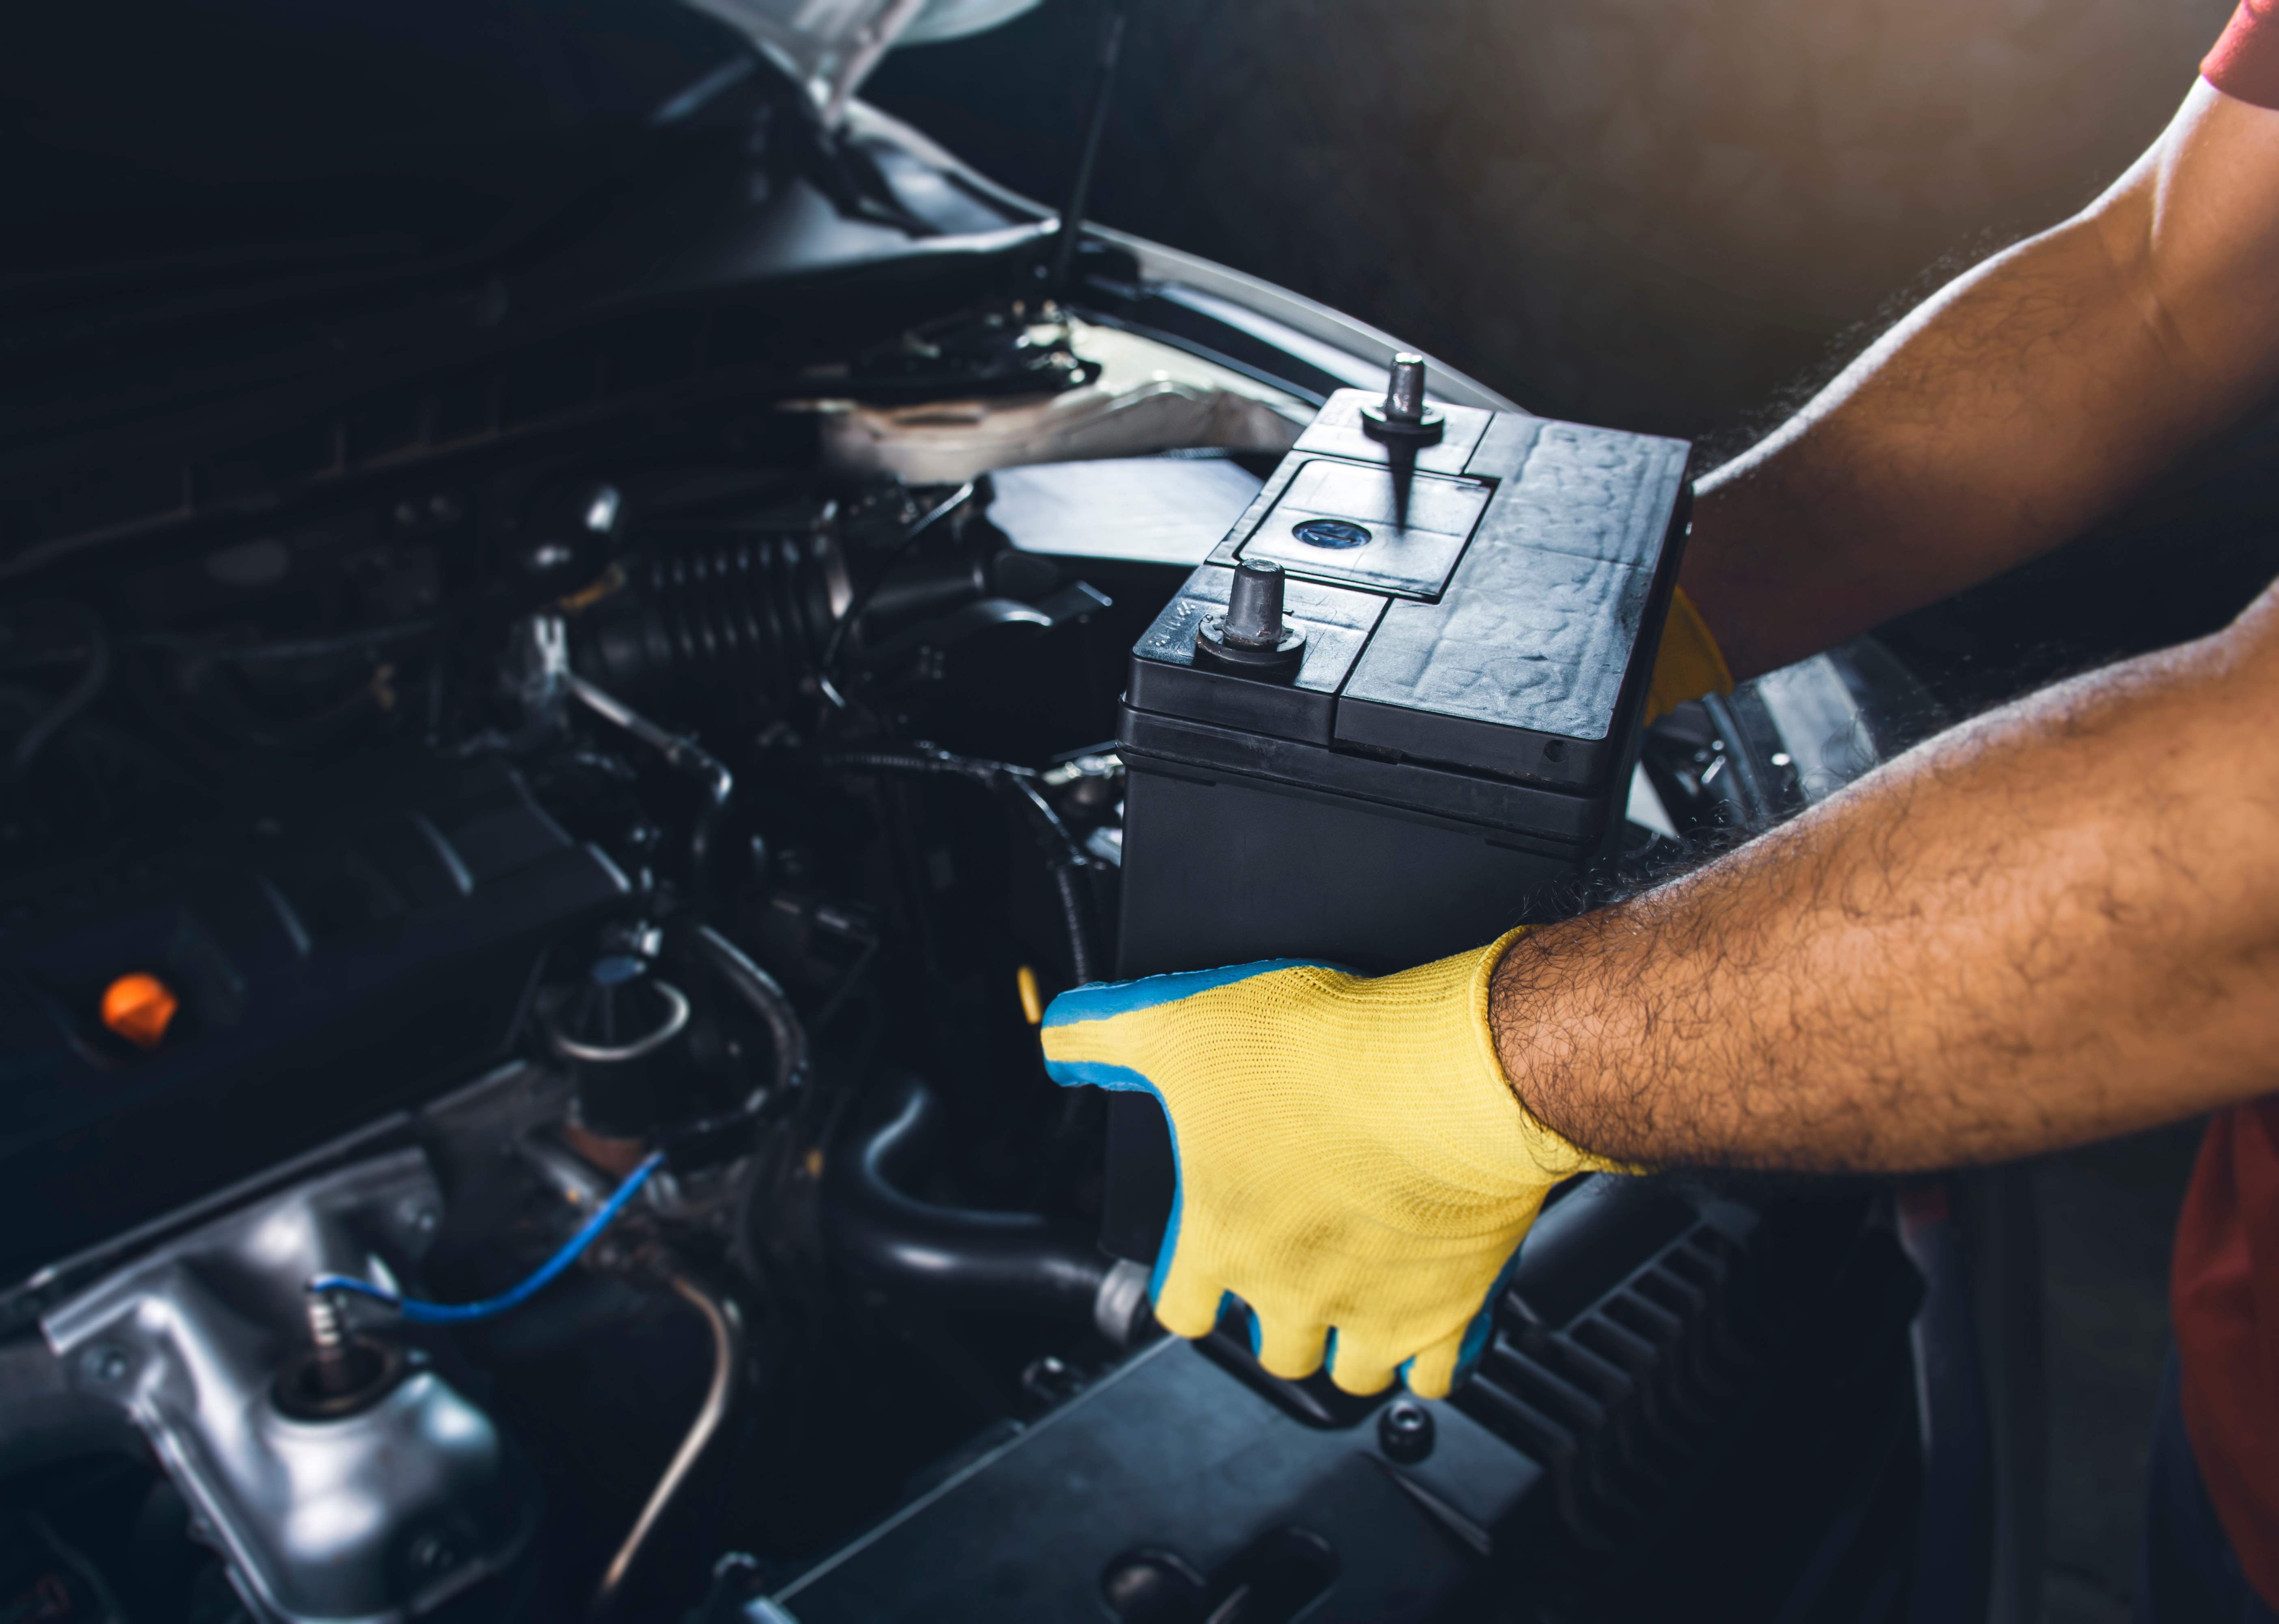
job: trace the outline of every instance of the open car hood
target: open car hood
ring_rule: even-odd
[[[740,30],[803,88],[828,125],[838,123],[856,89],[889,49],[899,43],[923,43],[961,37],[992,28],[1034,8],[1041,0],[685,0],[688,4]]]

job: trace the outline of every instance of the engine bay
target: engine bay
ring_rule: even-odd
[[[1854,1191],[1736,1199],[1662,1181],[1583,1180],[1562,1190],[1524,1252],[1481,1374],[1445,1404],[1271,1379],[1233,1324],[1199,1345],[1161,1338],[1147,1312],[1147,1265],[1100,1245],[1113,1166],[1104,1101],[1045,1078],[1035,1024],[1055,992],[1116,973],[1130,770],[1118,751],[1133,651],[1301,440],[1324,391],[1059,309],[1009,303],[909,340],[909,354],[974,357],[1018,386],[955,401],[742,400],[441,476],[421,470],[47,569],[0,614],[12,773],[0,831],[0,1049],[9,1070],[0,1191],[0,1589],[71,1618],[175,1620],[486,1618],[1295,1620],[1665,1616],[1714,1551],[1736,1617],[1867,1615],[1903,1591],[1922,1466],[1908,1330],[1923,1288],[1886,1199]],[[1905,736],[1911,689],[1866,646],[1660,721],[1563,875],[1507,902],[1514,917],[1554,918],[1829,793]]]

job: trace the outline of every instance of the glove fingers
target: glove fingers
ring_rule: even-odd
[[[1330,1367],[1331,1381],[1342,1390],[1360,1397],[1382,1392],[1394,1382],[1397,1360],[1340,1328]]]
[[[1408,1390],[1422,1398],[1435,1399],[1446,1398],[1465,1360],[1466,1344],[1470,1337],[1469,1329],[1427,1347],[1401,1367],[1400,1374]]]
[[[1156,1317],[1168,1331],[1193,1339],[1209,1334],[1216,1323],[1225,1287],[1199,1266],[1188,1263],[1175,1251],[1153,1289]],[[1166,1241],[1167,1245],[1176,1246],[1176,1236]]]
[[[1431,1344],[1401,1367],[1400,1375],[1409,1389],[1422,1398],[1444,1398],[1456,1383],[1468,1377],[1479,1360],[1493,1336],[1495,1310],[1518,1265],[1522,1251],[1517,1245],[1484,1295],[1479,1309],[1462,1329]]]
[[[1259,1315],[1256,1354],[1262,1366],[1272,1375],[1294,1381],[1310,1375],[1322,1367],[1328,1332],[1327,1325],[1282,1315],[1272,1317]]]

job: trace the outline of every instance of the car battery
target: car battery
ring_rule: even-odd
[[[1619,839],[1649,678],[1677,574],[1690,503],[1685,442],[1479,409],[1426,405],[1421,360],[1401,356],[1383,399],[1359,389],[1334,394],[1237,523],[1132,648],[1117,746],[1127,772],[1117,968],[1124,978],[1276,958],[1319,959],[1381,974],[1477,946],[1556,904],[1559,885]],[[1144,1093],[1111,1096],[1103,1245],[1116,1255],[1152,1262],[1170,1210],[1174,1161],[1160,1106]]]

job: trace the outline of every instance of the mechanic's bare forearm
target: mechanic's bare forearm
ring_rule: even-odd
[[[1500,1053],[1521,1100],[1552,1128],[1600,1154],[1650,1164],[1893,1171],[1997,1160],[2167,1122],[2269,1091],[2279,1043],[2279,768],[2266,735],[2279,687],[2279,610],[2269,594],[2230,632],[2077,681],[1986,716],[1900,758],[1790,824],[1647,897],[1520,939],[1497,969],[1490,1002]]]
[[[1683,578],[1740,677],[1773,668],[2005,570],[2080,533],[2190,449],[2235,420],[2279,380],[2279,115],[2234,101],[2199,84],[2158,144],[2082,215],[1973,269],[1911,315],[1766,442],[1704,479]]]

